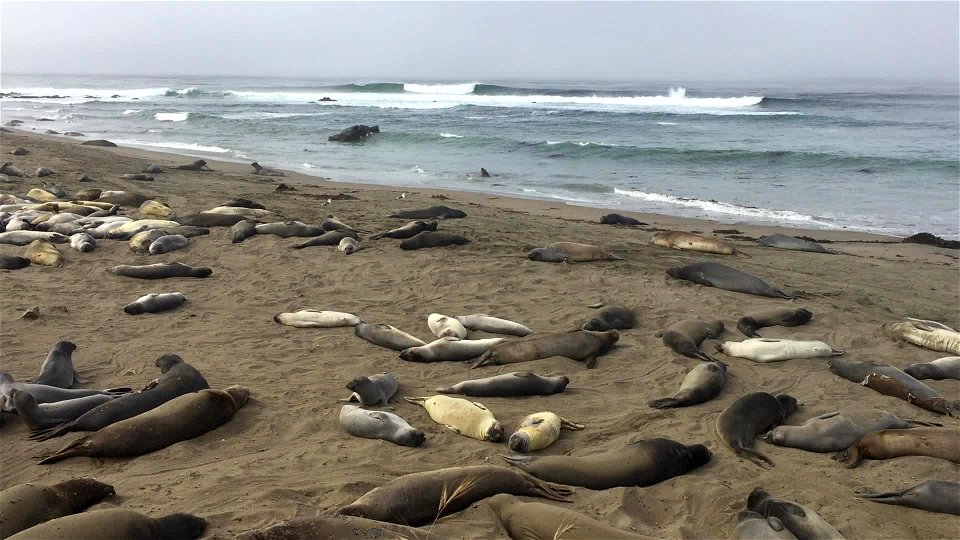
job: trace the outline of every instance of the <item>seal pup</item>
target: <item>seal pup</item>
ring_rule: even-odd
[[[354,392],[345,400],[341,400],[346,402],[357,401],[365,406],[380,406],[387,405],[389,401],[395,394],[398,388],[398,384],[397,377],[391,373],[383,372],[369,377],[358,377],[346,384],[346,388]]]
[[[951,356],[942,358],[926,363],[917,363],[908,365],[903,371],[907,374],[918,380],[927,379],[937,380],[952,379],[956,379],[960,380],[960,356]]]
[[[789,308],[779,307],[751,313],[739,319],[737,327],[744,335],[755,338],[762,337],[757,333],[757,329],[772,326],[779,326],[792,327],[807,324],[812,318],[812,312],[804,308]]]
[[[477,397],[515,397],[539,395],[552,395],[562,392],[569,383],[569,378],[565,376],[543,376],[528,372],[512,372],[491,377],[463,381],[448,387],[436,388],[437,392],[447,394],[459,394]]]
[[[766,517],[758,513],[749,510],[739,512],[737,516],[737,526],[731,538],[735,540],[755,540],[759,539],[770,540],[797,540],[797,537],[777,518],[772,516]]]
[[[281,171],[261,166],[258,162],[254,162],[250,164],[254,169],[253,175],[280,177],[285,177],[285,174]]]
[[[752,449],[755,437],[779,425],[798,408],[797,400],[790,395],[774,395],[764,392],[755,392],[740,398],[725,409],[717,419],[716,430],[724,444],[731,448],[736,455],[753,462],[762,467],[775,465],[768,457]]]
[[[18,416],[27,428],[34,431],[53,427],[62,423],[74,420],[95,407],[112,400],[118,397],[113,395],[100,394],[50,403],[38,404],[35,398],[29,393],[14,389],[10,393]]]
[[[503,436],[503,427],[490,411],[481,404],[462,399],[449,397],[445,395],[438,395],[431,397],[404,397],[407,402],[423,406],[433,420],[457,434],[483,441],[496,442],[500,441]]]
[[[467,245],[470,241],[461,235],[436,231],[424,231],[412,237],[402,241],[399,247],[404,250],[414,250],[426,248],[443,247],[454,245]]]
[[[52,232],[21,230],[9,231],[0,233],[0,244],[4,244],[22,246],[27,245],[37,240],[45,240],[57,244],[69,242],[69,238],[65,235],[58,233]]]
[[[80,512],[101,501],[116,494],[113,486],[103,483],[91,478],[76,478],[52,485],[21,484],[13,486],[0,492],[0,537],[7,538],[19,532],[47,521]]]
[[[163,254],[184,248],[189,244],[189,240],[184,235],[170,235],[168,234],[154,240],[149,246],[148,250],[151,255]]]
[[[465,218],[466,214],[463,211],[440,205],[442,206],[433,206],[425,209],[407,210],[401,210],[387,217],[419,220],[430,219],[446,219]]]
[[[561,263],[599,261],[608,260],[623,260],[623,258],[608,252],[598,246],[569,242],[556,242],[542,248],[536,248],[528,252],[527,258],[533,261]]]
[[[427,323],[430,330],[437,338],[454,337],[462,339],[466,338],[467,333],[465,327],[459,320],[437,313],[431,313],[427,319]]]
[[[140,172],[151,174],[161,174],[165,172],[162,167],[156,164],[151,164],[145,169]]]
[[[205,267],[195,267],[176,262],[169,262],[138,266],[124,265],[120,265],[108,268],[107,271],[112,274],[120,276],[142,279],[162,279],[174,277],[183,277],[202,278],[209,277],[213,273],[212,269]]]
[[[219,205],[221,207],[237,207],[253,209],[265,210],[266,208],[264,205],[248,199],[244,198],[233,198],[226,202]]]
[[[4,174],[11,177],[15,177],[22,178],[28,176],[12,164],[12,162],[3,162],[0,166],[0,174]]]
[[[933,512],[960,515],[960,483],[936,480],[928,480],[914,486],[898,491],[893,491],[873,493],[857,493],[857,497],[879,503],[897,505]]]
[[[359,242],[355,238],[349,237],[345,237],[340,240],[337,250],[347,255],[351,254],[362,249]]]
[[[844,355],[845,351],[836,349],[821,341],[803,341],[782,339],[760,338],[749,338],[743,341],[737,342],[729,341],[716,345],[716,350],[730,356],[747,359],[759,363],[779,362],[791,359],[803,359]]]
[[[774,234],[762,236],[758,239],[758,244],[762,246],[787,250],[802,251],[820,253],[836,253],[826,249],[819,243],[781,234]]]
[[[667,274],[674,278],[693,282],[705,286],[749,294],[778,298],[793,298],[782,291],[774,288],[759,278],[723,264],[712,262],[701,262],[680,267],[676,267],[666,270]]]
[[[312,517],[302,517],[285,520],[265,528],[247,531],[237,536],[235,540],[308,540],[326,537],[331,539],[352,538],[382,538],[385,532],[391,534],[390,538],[413,540],[445,540],[432,530],[424,531],[416,528],[351,516],[336,516],[321,515]]]
[[[244,216],[203,212],[181,216],[177,216],[178,224],[204,227],[230,227],[241,221],[248,219]]]
[[[32,200],[42,202],[48,202],[57,200],[58,198],[56,195],[48,191],[38,188],[34,188],[27,192],[25,197]]]
[[[484,354],[492,347],[507,340],[506,338],[495,338],[468,340],[452,337],[443,337],[423,346],[409,348],[401,351],[399,358],[408,361],[419,362],[464,361],[470,360]]]
[[[146,313],[157,313],[173,309],[182,305],[187,301],[186,297],[180,292],[172,293],[154,293],[148,294],[139,298],[133,302],[124,306],[123,311],[128,314],[135,315]]]
[[[76,540],[80,538],[127,539],[148,540],[193,540],[202,536],[207,526],[206,521],[193,515],[180,513],[157,518],[152,518],[133,511],[119,508],[114,508],[77,513],[43,523],[12,536],[7,540]]]
[[[410,238],[424,231],[436,231],[438,224],[436,221],[427,222],[418,220],[410,222],[403,226],[381,233],[373,235],[371,239],[389,238],[396,239],[405,239]]]
[[[69,341],[58,341],[50,351],[41,366],[40,374],[32,383],[63,388],[69,388],[75,383],[83,382],[73,366],[72,354],[76,349],[76,345]]]
[[[466,329],[491,333],[522,337],[530,334],[534,332],[522,324],[508,320],[490,316],[486,314],[479,313],[474,315],[458,316],[455,317]]]
[[[354,405],[344,405],[341,409],[338,419],[340,427],[351,436],[372,439],[381,439],[401,446],[418,447],[425,441],[426,436],[423,431],[415,429],[399,416],[385,411],[369,411]]]
[[[616,331],[594,332],[583,330],[575,330],[566,332],[546,332],[534,334],[495,345],[472,364],[472,369],[487,365],[501,365],[560,356],[586,363],[588,370],[597,366],[597,357],[609,351],[619,341],[619,335]]]
[[[722,335],[725,329],[722,321],[718,320],[708,321],[702,321],[690,319],[671,324],[664,330],[657,333],[655,337],[660,337],[664,344],[677,353],[687,357],[712,362],[718,361],[699,350],[701,343],[707,339],[715,339]]]
[[[50,169],[46,167],[39,167],[35,172],[35,176],[40,177],[44,177],[48,176],[57,175],[58,173],[57,171]]]
[[[600,224],[620,225],[639,226],[648,225],[647,223],[639,221],[634,218],[614,213],[604,215],[600,219]]]
[[[633,328],[636,324],[637,320],[635,312],[628,308],[620,306],[607,306],[599,309],[593,313],[588,321],[582,325],[582,329],[586,330],[595,331],[620,330]]]
[[[504,460],[542,480],[597,490],[610,489],[616,487],[646,487],[689,472],[707,463],[711,458],[711,452],[703,445],[686,445],[663,437],[649,440],[639,440],[615,450],[610,450],[583,457],[568,456],[499,456]]]
[[[230,229],[228,234],[229,234],[232,243],[239,243],[253,235],[257,234],[255,221],[247,220],[246,220],[235,223]]]
[[[509,494],[498,494],[486,500],[494,517],[503,527],[511,538],[530,540],[552,540],[561,538],[565,540],[594,540],[598,539],[613,540],[641,539],[646,537],[617,529],[607,524],[575,511],[537,502],[525,502]]]
[[[776,445],[801,449],[805,451],[823,453],[843,451],[867,433],[888,429],[907,429],[917,425],[933,425],[928,423],[911,420],[905,421],[888,412],[882,411],[880,418],[866,427],[861,427],[851,419],[836,412],[827,413],[810,419],[800,425],[780,425],[765,434],[764,440]]]
[[[247,219],[260,219],[264,220],[271,219],[283,219],[283,216],[275,212],[264,209],[260,209],[243,207],[221,206],[205,210],[204,213],[213,213],[227,215],[237,215],[242,216]]]
[[[261,224],[255,226],[257,234],[269,234],[279,236],[282,238],[297,237],[313,237],[322,235],[325,231],[319,227],[311,226],[299,221],[286,221]]]
[[[130,250],[139,255],[148,254],[150,245],[156,240],[168,235],[168,232],[164,229],[150,229],[134,234],[130,239],[128,243]]]
[[[8,412],[16,411],[15,401],[13,395],[14,391],[19,391],[30,394],[37,403],[51,403],[96,395],[118,396],[129,392],[131,388],[116,388],[103,390],[89,389],[67,389],[46,385],[16,382],[9,372],[0,372],[0,410]]]
[[[547,447],[554,443],[560,436],[561,429],[575,430],[582,430],[585,426],[562,417],[552,412],[546,411],[529,415],[523,419],[518,428],[508,439],[508,447],[515,452],[526,453],[537,451]]]
[[[303,249],[308,247],[323,246],[334,246],[338,247],[344,239],[349,238],[358,240],[359,238],[357,233],[353,231],[343,230],[337,230],[328,232],[316,237],[311,238],[299,244],[292,246],[295,249]]]
[[[760,488],[755,488],[747,498],[747,509],[767,517],[774,517],[781,521],[799,540],[843,540],[843,536],[817,513],[808,507],[784,500],[774,498],[767,492]]]
[[[304,309],[299,311],[282,313],[275,315],[273,319],[276,323],[299,328],[334,328],[339,327],[354,326],[362,322],[358,317],[349,313],[330,311],[322,311],[311,309]]]
[[[0,270],[15,270],[24,268],[31,265],[30,259],[23,257],[0,254]]]
[[[189,164],[176,166],[175,168],[180,170],[199,171],[211,171],[213,170],[209,167],[204,159],[200,159]]]
[[[662,247],[679,250],[686,250],[707,253],[729,255],[746,254],[720,239],[679,231],[656,232],[651,239],[651,244]]]
[[[882,328],[889,337],[896,341],[905,341],[924,348],[936,351],[945,352],[955,355],[960,355],[960,333],[953,329],[940,323],[909,318],[901,322],[884,324]]]
[[[53,243],[46,240],[37,239],[31,242],[24,253],[25,257],[30,260],[32,264],[56,267],[64,267],[64,259],[62,255]]]
[[[960,431],[951,428],[921,427],[909,429],[890,429],[877,431],[864,435],[848,448],[835,455],[834,459],[847,468],[853,468],[865,459],[882,460],[906,456],[923,456],[934,457],[960,463]]]
[[[150,199],[144,195],[138,193],[126,191],[104,191],[96,199],[97,202],[108,203],[128,207],[138,207]]]
[[[942,397],[938,392],[895,367],[871,361],[860,362],[838,358],[834,358],[828,361],[830,371],[848,380],[865,386],[885,395],[889,395],[935,413],[960,418],[960,401],[950,401]]]
[[[70,246],[77,251],[86,253],[91,252],[95,249],[96,243],[95,239],[87,233],[76,233],[70,236]]]
[[[397,351],[402,351],[414,347],[419,347],[427,344],[423,341],[390,325],[384,324],[370,324],[362,321],[355,325],[355,335],[360,338],[376,345]]]
[[[726,365],[720,362],[705,362],[694,367],[685,377],[681,384],[680,390],[673,397],[654,400],[649,402],[650,407],[660,409],[683,407],[707,402],[720,394],[727,382]]]

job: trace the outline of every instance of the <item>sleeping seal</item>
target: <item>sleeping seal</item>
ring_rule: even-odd
[[[650,407],[660,409],[683,407],[703,403],[712,399],[721,393],[727,382],[726,365],[720,362],[705,362],[694,367],[685,377],[678,392],[673,397],[654,400],[648,403]]]
[[[951,428],[922,427],[909,429],[890,429],[872,432],[864,435],[848,448],[836,454],[834,458],[847,468],[853,468],[865,459],[882,460],[905,456],[929,456],[960,463],[960,431]]]
[[[76,233],[70,236],[70,246],[77,251],[86,253],[91,252],[95,249],[96,243],[95,239],[87,233]]]
[[[286,221],[261,224],[255,226],[256,234],[267,234],[279,236],[282,238],[297,237],[314,237],[322,235],[325,232],[323,228],[308,225],[298,221]]]
[[[121,265],[107,268],[107,271],[112,274],[120,276],[142,279],[162,279],[174,277],[181,277],[204,278],[209,277],[213,273],[212,269],[205,267],[195,267],[176,262],[170,262],[139,266]]]
[[[542,248],[536,248],[527,253],[527,258],[533,261],[561,263],[582,262],[612,260],[623,260],[623,258],[608,252],[598,246],[568,242],[556,242]]]
[[[65,243],[70,240],[67,236],[59,233],[53,232],[22,230],[14,230],[0,233],[0,244],[4,244],[22,246],[27,245],[37,240],[45,240],[54,243]]]
[[[248,219],[244,216],[240,215],[221,214],[215,213],[201,212],[177,217],[178,223],[182,225],[188,225],[208,228],[213,227],[230,227],[239,222]]]
[[[65,422],[73,421],[90,410],[96,407],[114,399],[119,396],[101,394],[54,402],[50,403],[38,404],[35,398],[29,393],[14,389],[11,394],[17,414],[23,423],[32,431],[50,428]]]
[[[838,358],[834,358],[828,361],[828,366],[831,372],[848,380],[868,387],[880,393],[898,398],[929,411],[960,418],[960,401],[951,401],[944,398],[935,390],[900,370],[892,366],[871,361],[860,362]]]
[[[616,331],[594,332],[583,330],[575,330],[566,332],[545,332],[532,334],[522,338],[511,340],[495,345],[472,364],[472,369],[487,365],[501,365],[560,356],[587,363],[588,370],[597,366],[597,357],[609,351],[619,339],[619,335]]]
[[[807,324],[812,318],[812,312],[804,308],[774,308],[751,313],[739,319],[737,327],[744,335],[755,338],[762,337],[757,333],[757,329],[772,326],[781,326],[792,327]]]
[[[131,390],[127,388],[119,388],[103,390],[87,389],[65,389],[53,386],[18,382],[13,379],[12,375],[7,372],[0,372],[0,410],[9,412],[16,411],[13,395],[14,391],[20,391],[32,395],[37,403],[51,403],[96,395],[103,395],[118,396]]]
[[[766,456],[752,449],[754,437],[779,425],[798,408],[797,400],[789,395],[774,396],[765,392],[756,392],[740,398],[725,409],[717,419],[716,428],[721,440],[738,456],[762,466],[774,466],[773,462]]]
[[[30,260],[32,264],[55,267],[60,267],[64,266],[64,258],[54,244],[46,240],[37,239],[31,242],[24,253],[25,257]]]
[[[660,337],[664,344],[677,353],[687,357],[712,362],[717,361],[705,353],[701,352],[699,348],[702,342],[707,339],[716,339],[725,331],[723,321],[715,320],[706,322],[692,319],[673,323],[664,330],[657,333],[655,337]]]
[[[149,246],[148,250],[151,255],[162,254],[187,247],[189,241],[185,236],[179,235],[172,235],[168,234],[154,240]]]
[[[674,278],[693,282],[705,286],[749,294],[778,298],[793,298],[779,289],[775,289],[761,279],[723,264],[712,262],[701,262],[679,267],[675,267],[667,270],[667,274]]]
[[[486,407],[481,404],[458,398],[454,398],[444,395],[437,395],[432,397],[404,397],[407,402],[423,406],[433,420],[457,434],[483,441],[498,442],[503,436],[503,426]]]
[[[285,520],[262,529],[251,530],[238,535],[235,540],[313,540],[325,537],[332,539],[351,538],[393,538],[409,540],[446,540],[433,530],[424,531],[416,528],[351,516],[338,516],[320,515],[311,517],[300,517]]]
[[[186,297],[180,292],[172,293],[154,293],[148,294],[139,298],[133,302],[124,306],[123,311],[128,314],[135,315],[146,313],[158,313],[179,307],[187,301]]]
[[[358,337],[376,345],[397,351],[402,351],[414,347],[419,347],[427,344],[419,339],[396,328],[386,324],[370,324],[360,321],[355,327],[355,335]]]
[[[167,205],[161,202],[154,200],[147,200],[142,203],[138,210],[141,217],[160,219],[166,219],[173,215],[173,210]]]
[[[621,225],[640,226],[648,224],[634,218],[614,213],[604,215],[600,219],[600,224]]]
[[[738,250],[728,243],[716,238],[712,238],[690,233],[678,231],[656,232],[651,239],[651,244],[661,247],[680,250],[685,250],[708,253],[730,255],[734,255],[742,252]]]
[[[340,243],[346,238],[359,239],[357,233],[353,231],[344,230],[328,231],[321,235],[292,246],[295,249],[302,249],[307,247],[324,246],[334,246],[339,247]]]
[[[207,164],[205,160],[200,159],[189,164],[176,166],[175,168],[180,170],[199,171],[213,171]]]
[[[779,446],[798,448],[806,451],[822,453],[843,451],[867,433],[888,429],[907,429],[915,425],[931,425],[923,422],[901,420],[891,413],[882,411],[881,417],[866,427],[861,427],[848,417],[835,412],[829,413],[812,418],[801,425],[779,425],[764,435],[764,440]]]
[[[69,341],[59,341],[52,348],[42,364],[40,374],[32,383],[63,388],[69,388],[75,383],[83,382],[73,366],[72,354],[76,349],[76,345]]]
[[[777,362],[792,359],[802,359],[843,355],[846,351],[835,349],[821,341],[803,341],[782,339],[760,338],[750,338],[743,341],[737,342],[728,341],[717,345],[716,350],[727,355],[750,360],[755,362],[764,363]]]
[[[401,227],[397,228],[381,233],[373,235],[371,239],[389,238],[396,239],[405,239],[410,238],[424,231],[436,231],[438,224],[436,221],[424,222],[426,221],[412,221]]]
[[[553,540],[561,538],[565,540],[620,540],[641,539],[646,537],[617,529],[607,524],[575,511],[538,502],[525,502],[509,494],[498,494],[486,500],[495,518],[507,532],[510,538],[529,540]]]
[[[437,313],[431,313],[427,319],[427,323],[430,330],[437,338],[454,337],[462,339],[466,338],[467,333],[465,327],[459,320]]]
[[[960,332],[938,322],[907,318],[902,322],[884,324],[882,328],[889,337],[897,341],[905,341],[921,347],[936,351],[946,352],[955,355],[960,355]]]
[[[409,210],[402,210],[388,216],[394,218],[398,218],[419,220],[428,219],[444,219],[465,218],[466,214],[462,211],[444,206],[434,206],[425,209]]]
[[[119,508],[83,512],[63,517],[40,524],[8,538],[8,540],[77,540],[81,538],[156,540],[193,540],[202,536],[207,524],[203,519],[189,514],[173,514],[155,519],[133,511]]]
[[[589,320],[582,325],[582,329],[593,331],[600,331],[630,329],[636,325],[637,321],[636,315],[634,311],[628,308],[620,306],[609,306],[598,309]]]
[[[530,372],[512,372],[491,377],[464,381],[448,387],[437,388],[436,392],[448,394],[459,394],[478,397],[516,397],[538,395],[552,395],[562,392],[569,383],[569,378],[565,376],[544,377]]]
[[[47,521],[80,512],[106,498],[116,494],[112,486],[90,478],[77,478],[49,486],[30,484],[18,484],[0,492],[0,537],[7,538],[19,532]]]
[[[132,252],[139,255],[148,254],[150,245],[156,240],[170,234],[164,229],[152,229],[139,232],[133,235],[128,242],[129,247]]]
[[[874,493],[857,493],[858,497],[878,503],[898,505],[933,512],[960,515],[960,483],[935,480],[929,480],[900,491],[894,491]]]
[[[534,332],[522,324],[516,322],[479,313],[471,315],[455,317],[466,329],[491,333],[517,336],[522,337]]]
[[[956,379],[960,380],[960,356],[951,356],[942,358],[926,363],[917,363],[908,365],[903,371],[907,374],[919,380],[926,379],[938,380],[949,379]]]
[[[244,220],[238,222],[231,227],[228,233],[231,239],[231,243],[239,243],[253,235],[257,234],[256,228],[256,223],[250,220]]]
[[[357,401],[366,406],[380,406],[387,405],[391,397],[393,397],[398,388],[398,382],[396,376],[391,373],[384,372],[367,377],[358,377],[347,383],[346,388],[353,392],[349,398],[343,401]]]
[[[575,430],[583,430],[584,426],[549,411],[530,414],[523,419],[515,432],[508,439],[508,447],[515,452],[526,453],[537,451],[547,447],[554,443],[559,437],[562,429]]]
[[[322,311],[311,309],[304,309],[299,311],[290,313],[281,313],[273,317],[274,321],[280,324],[301,328],[332,328],[350,326],[355,326],[361,322],[358,317],[349,313],[330,311]]]
[[[819,243],[794,237],[781,234],[770,235],[762,236],[758,239],[758,243],[763,246],[787,250],[803,251],[819,253],[836,253],[826,249]]]
[[[799,540],[843,540],[843,536],[812,509],[789,501],[774,498],[767,492],[757,487],[748,497],[747,506],[749,510],[765,516],[778,518]]]
[[[344,405],[341,409],[338,419],[340,427],[349,434],[356,437],[385,440],[401,446],[418,447],[425,441],[426,437],[425,433],[410,426],[407,422],[397,415],[383,411],[369,411],[354,405]]]
[[[423,231],[412,237],[402,241],[399,247],[404,250],[414,250],[426,248],[443,247],[454,245],[464,245],[470,243],[467,239],[461,235],[435,231]]]
[[[737,516],[737,526],[732,537],[733,540],[797,540],[797,537],[777,518],[772,516],[766,517],[758,513],[748,510],[739,512]]]
[[[348,236],[344,236],[340,241],[337,247],[338,251],[347,255],[354,253],[362,249],[361,245],[357,239]]]
[[[475,358],[485,353],[492,347],[507,340],[506,338],[496,338],[467,340],[454,337],[443,337],[423,346],[409,348],[401,351],[399,358],[409,361],[418,362],[465,361]]]
[[[6,255],[4,254],[0,254],[0,270],[15,270],[24,268],[31,265],[30,260],[24,257]]]

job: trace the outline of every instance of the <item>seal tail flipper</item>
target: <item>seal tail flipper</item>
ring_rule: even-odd
[[[533,456],[511,456],[500,454],[499,455],[502,459],[508,463],[526,471],[529,464],[529,462],[533,460]]]
[[[584,430],[585,426],[563,417],[560,417],[561,423],[561,428],[571,430]]]
[[[424,397],[404,397],[405,400],[411,403],[422,406],[424,405],[425,401],[429,399],[430,398]]]
[[[747,253],[742,251],[738,249],[734,249],[734,254],[737,255],[742,255],[746,257],[747,258],[752,258],[752,256]]]
[[[746,459],[762,467],[771,467],[775,466],[772,460],[763,454],[747,448],[733,448],[735,454],[744,459]]]
[[[716,359],[698,350],[692,353],[692,357],[703,361],[721,363]],[[718,351],[723,352],[719,348],[718,344]]]
[[[904,421],[911,425],[931,427],[942,427],[943,425],[939,423],[935,423],[922,421],[913,419],[905,419]]]
[[[72,442],[62,449],[38,462],[41,465],[54,463],[69,458],[83,455],[81,446],[87,439],[86,435]]]
[[[903,493],[907,490],[902,491],[894,491],[875,493],[856,493],[857,497],[879,503],[886,504],[893,504],[898,505],[903,502],[902,497]]]
[[[571,502],[570,498],[575,491],[571,488],[557,484],[546,482],[528,475],[528,479],[533,485],[534,489],[532,495],[535,493],[546,499],[561,502]]]
[[[483,354],[472,363],[471,368],[477,368],[491,363],[492,351],[489,350]]]
[[[455,394],[457,393],[452,386],[450,387],[446,387],[436,388],[435,391],[439,393],[448,394]]]
[[[30,440],[37,441],[45,441],[57,437],[65,435],[67,433],[71,432],[75,422],[71,421],[72,422],[66,422],[50,428],[33,431],[29,438]]]
[[[648,404],[651,408],[664,409],[681,407],[681,401],[675,398],[671,397],[672,398],[664,398],[651,401]]]
[[[838,356],[846,354],[846,351],[844,350],[837,349],[831,348],[831,355],[834,356]]]

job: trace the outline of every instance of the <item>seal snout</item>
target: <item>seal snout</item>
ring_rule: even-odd
[[[490,427],[487,432],[486,440],[492,442],[498,442],[503,439],[504,430],[503,426],[496,420]]]
[[[530,438],[528,434],[519,432],[515,432],[509,437],[508,445],[511,450],[521,453],[526,453],[529,451],[530,443]]]

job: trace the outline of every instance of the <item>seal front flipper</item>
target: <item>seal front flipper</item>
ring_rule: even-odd
[[[445,424],[443,426],[452,431],[456,434],[461,435],[462,433],[460,429],[454,426]]]

